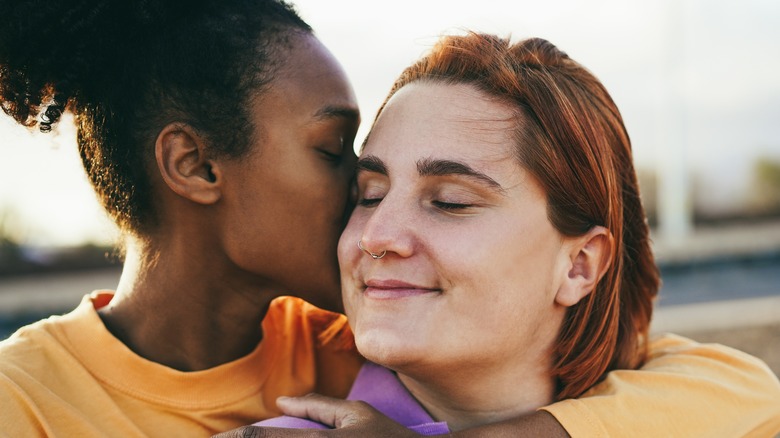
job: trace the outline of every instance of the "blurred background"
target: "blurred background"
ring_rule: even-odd
[[[663,0],[655,2],[616,0],[572,1],[483,0],[478,2],[453,2],[442,0],[397,0],[389,2],[297,0],[297,9],[341,62],[351,78],[364,115],[357,141],[359,145],[387,91],[399,72],[428,49],[439,34],[474,30],[518,38],[545,37],[594,72],[606,86],[621,110],[632,139],[642,192],[664,281],[653,330],[678,332],[703,341],[718,341],[746,350],[766,360],[777,374],[780,370],[780,52],[780,2],[769,0]],[[0,175],[0,340],[22,324],[75,308],[81,296],[94,289],[115,287],[122,264],[112,250],[118,234],[100,209],[81,169],[71,118],[65,118],[53,134],[32,133],[18,127],[4,114],[0,115],[0,155],[3,165]]]

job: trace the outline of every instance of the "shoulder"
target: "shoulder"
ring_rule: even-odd
[[[689,367],[700,369],[707,368],[711,373],[720,370],[730,373],[739,370],[753,375],[758,378],[765,377],[776,382],[777,378],[763,361],[749,354],[728,346],[712,343],[702,343],[674,334],[664,334],[654,337],[649,344],[649,357],[642,370],[661,370],[668,368],[675,370],[683,370]]]
[[[579,399],[564,400],[542,408],[554,415],[571,436],[657,436],[673,434],[679,436],[770,436],[780,430],[780,382],[763,361],[748,354],[723,345],[699,343],[677,335],[667,334],[655,338],[649,343],[650,357],[640,370],[612,370],[607,376]]]
[[[65,366],[67,361],[63,362],[64,358],[74,356],[72,341],[67,334],[69,332],[84,331],[88,333],[82,336],[94,342],[94,338],[91,334],[96,324],[101,324],[96,313],[94,305],[98,304],[103,305],[109,301],[112,295],[104,293],[94,292],[83,297],[79,305],[70,312],[62,315],[54,315],[23,327],[18,330],[7,339],[0,342],[0,372],[16,368],[21,368],[32,372],[51,373],[53,369]]]
[[[7,339],[0,342],[0,374],[3,379],[3,388],[13,387],[18,391],[30,392],[39,388],[53,388],[64,385],[68,376],[79,372],[82,368],[82,361],[67,333],[90,328],[89,311],[94,312],[91,299],[93,295],[87,295],[76,309],[66,314],[49,317],[19,329]],[[86,332],[83,337],[95,344],[95,337]]]
[[[34,323],[19,329],[7,339],[0,342],[0,373],[4,374],[18,368],[35,368],[39,362],[46,363],[50,351],[61,346],[55,332],[61,317],[54,316]]]
[[[56,371],[52,366],[52,360],[59,358],[65,350],[54,333],[60,317],[53,317],[21,328],[9,338],[0,343],[0,424],[2,429],[8,431],[9,426],[15,433],[25,434],[30,433],[34,434],[43,414],[40,410],[39,399],[49,392],[48,381],[56,378]]]

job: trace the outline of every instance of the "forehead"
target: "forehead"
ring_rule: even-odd
[[[358,107],[352,86],[339,62],[317,38],[308,34],[298,33],[293,35],[283,54],[279,55],[284,58],[274,73],[272,81],[265,92],[260,94],[255,106],[265,120],[283,119],[288,120],[306,120],[321,114],[324,108],[335,108],[352,111],[357,116]]]
[[[413,150],[424,155],[441,155],[464,158],[485,159],[503,159],[514,156],[514,133],[516,126],[516,113],[511,106],[496,99],[468,84],[449,84],[425,81],[417,81],[403,87],[390,99],[372,129],[364,152],[374,154],[385,152],[397,153],[403,150]]]

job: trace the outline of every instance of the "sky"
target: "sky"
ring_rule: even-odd
[[[428,49],[440,34],[473,30],[517,38],[545,37],[593,72],[604,83],[621,110],[632,139],[637,168],[655,170],[662,176],[678,170],[691,177],[685,182],[697,188],[696,203],[715,211],[737,208],[748,197],[754,161],[760,156],[780,162],[780,2],[773,0],[663,0],[652,2],[633,0],[550,1],[506,0],[483,0],[476,2],[455,2],[447,0],[396,0],[392,2],[372,2],[361,0],[299,0],[294,3],[322,41],[342,63],[354,86],[364,118],[358,137],[359,144],[396,75]],[[103,243],[116,238],[116,232],[100,210],[82,172],[75,146],[75,133],[67,123],[61,123],[56,135],[31,134],[2,115],[0,119],[0,158],[4,164],[0,177],[0,226],[13,231],[18,239],[32,245],[74,245],[85,241]]]

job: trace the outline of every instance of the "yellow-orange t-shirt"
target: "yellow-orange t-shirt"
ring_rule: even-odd
[[[263,324],[264,339],[250,355],[205,371],[182,372],[147,360],[135,354],[107,331],[96,310],[108,303],[113,295],[109,292],[96,292],[87,296],[75,310],[66,315],[52,317],[21,329],[10,338],[0,343],[0,435],[15,437],[51,436],[76,437],[208,436],[279,414],[274,402],[280,395],[300,395],[314,391],[338,397],[346,395],[363,361],[355,351],[345,316],[319,309],[296,298],[284,297],[273,300]]]
[[[212,369],[196,372],[181,372],[146,360],[134,354],[106,330],[95,310],[109,303],[113,294],[104,292],[88,295],[77,309],[66,315],[47,319],[22,329],[0,345],[0,436],[16,437],[207,436],[278,415],[274,400],[281,395],[295,395],[315,391],[338,397],[345,397],[363,360],[355,353],[346,317],[315,308],[298,299],[285,297],[273,301],[263,325],[264,339],[250,355]],[[773,436],[780,428],[780,382],[763,362],[739,351],[713,344],[701,344],[668,334],[650,344],[651,357],[641,370],[616,370],[579,399],[562,401],[542,408],[556,417],[572,437],[674,436],[697,437]]]
[[[719,344],[701,344],[676,335],[666,334],[655,339],[649,344],[650,358],[640,370],[616,370],[609,373],[605,380],[596,385],[578,399],[569,399],[541,408],[555,416],[572,438],[613,437],[749,438],[771,438],[780,432],[780,382],[764,362],[743,352]]]

